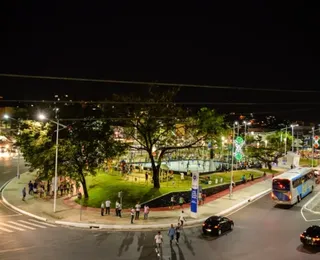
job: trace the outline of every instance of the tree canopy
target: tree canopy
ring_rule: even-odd
[[[282,131],[278,131],[273,133],[266,136],[265,141],[263,141],[261,136],[248,136],[246,139],[247,147],[247,151],[246,149],[247,154],[250,158],[254,158],[266,164],[270,170],[272,167],[272,163],[277,163],[279,158],[283,157],[285,154],[285,142],[287,139],[287,152],[291,147],[292,136],[289,134],[285,135]]]
[[[196,115],[192,115],[185,109],[178,106],[173,100],[177,91],[159,92],[151,87],[148,98],[142,100],[138,97],[116,97],[116,100],[120,100],[127,104],[124,106],[117,106],[117,114],[121,114],[121,118],[117,124],[122,124],[125,130],[125,135],[133,140],[133,144],[129,147],[137,150],[143,150],[147,152],[152,166],[154,188],[160,188],[159,175],[159,170],[164,156],[176,150],[180,150],[200,146],[202,142],[218,134],[223,128],[224,118],[213,110],[206,108],[201,109]]]
[[[99,120],[84,120],[73,123],[68,129],[61,129],[60,132],[65,131],[69,131],[59,137],[58,155],[58,171],[59,175],[70,176],[76,180],[81,182],[83,189],[85,198],[88,198],[88,192],[85,177],[88,174],[95,175],[97,167],[107,158],[112,158],[125,150],[125,145],[113,139],[113,131],[108,122]],[[55,137],[56,139],[55,125],[51,123],[42,123],[31,121],[25,121],[21,126],[21,130],[17,140],[25,159],[32,169],[37,169],[40,178],[50,178],[54,176],[55,162]]]

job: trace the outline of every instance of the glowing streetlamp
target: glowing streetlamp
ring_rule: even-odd
[[[58,155],[59,137],[59,126],[62,126],[62,128],[66,128],[67,126],[64,125],[59,123],[59,119],[58,116],[56,116],[57,120],[58,121],[55,121],[48,119],[47,118],[44,114],[40,113],[38,116],[39,120],[43,121],[44,120],[48,120],[53,123],[55,123],[57,127],[56,132],[56,141],[55,160],[55,171],[54,190],[54,198],[53,211],[56,212],[56,208],[57,192],[57,187],[58,173],[57,175],[58,169]],[[57,115],[58,110],[58,108],[56,108],[56,113]]]

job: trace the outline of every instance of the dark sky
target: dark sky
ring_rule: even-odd
[[[88,78],[150,81],[231,86],[256,88],[320,90],[319,67],[319,10],[313,5],[313,1],[222,1],[224,5],[211,5],[196,1],[191,5],[184,4],[168,5],[139,5],[136,0],[127,4],[123,1],[115,1],[111,4],[93,5],[86,1],[86,5],[47,5],[43,6],[32,4],[28,1],[23,5],[12,5],[3,8],[0,66],[0,73],[7,73]],[[56,93],[67,93],[75,98],[94,98],[103,99],[115,92],[120,93],[134,92],[138,94],[146,90],[145,86],[103,84],[40,80],[12,79],[0,77],[0,95],[7,99],[35,99],[50,98]],[[230,90],[226,91],[197,88],[183,88],[180,93],[179,100],[201,102],[317,102],[320,94],[300,93],[282,93]],[[242,112],[273,111],[284,116],[292,116],[293,109],[312,109],[308,112],[293,113],[296,119],[302,119],[306,116],[316,118],[317,106],[296,104],[288,106],[224,106],[224,110]]]

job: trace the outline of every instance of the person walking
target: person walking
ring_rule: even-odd
[[[174,240],[175,234],[175,229],[172,223],[171,226],[168,231],[168,235],[170,239],[170,245],[172,245],[172,241]]]
[[[130,212],[131,216],[131,224],[135,224],[133,222],[135,215],[135,210],[133,206]]]
[[[121,215],[122,207],[122,206],[119,202],[118,207],[118,215],[121,219],[122,216]]]
[[[155,238],[156,250],[157,255],[159,258],[161,253],[162,255],[162,248],[163,238],[160,231],[158,231],[157,235],[156,233],[154,240]]]
[[[110,210],[111,202],[108,198],[105,203],[106,209],[106,215],[110,215]]]
[[[26,193],[26,187],[23,187],[22,192],[22,200],[25,201]]]
[[[138,220],[139,220],[140,213],[141,207],[140,202],[137,202],[136,206],[135,204],[135,219]]]
[[[146,205],[144,207],[144,220],[147,220],[148,218],[149,211],[149,207],[150,206]]]
[[[179,244],[180,233],[181,231],[181,226],[179,222],[175,229],[176,241],[177,244]]]
[[[182,210],[183,206],[184,202],[185,202],[183,197],[181,195],[179,198],[179,205]]]
[[[104,213],[105,205],[103,201],[101,204],[101,216],[104,216]]]
[[[120,204],[117,200],[115,206],[116,216],[119,216],[119,208]]]
[[[183,209],[178,219],[178,221],[181,225],[181,228],[183,228],[184,222],[186,222],[184,214],[184,213]]]

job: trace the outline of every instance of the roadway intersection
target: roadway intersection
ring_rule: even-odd
[[[175,245],[171,248],[165,231],[164,233],[164,242],[163,259],[180,260],[192,259],[245,260],[288,259],[292,260],[299,259],[319,259],[320,251],[302,248],[298,235],[311,224],[320,224],[319,216],[314,216],[304,211],[307,221],[310,216],[314,221],[308,222],[301,216],[301,208],[314,194],[293,207],[288,209],[274,206],[269,194],[228,216],[235,221],[235,229],[231,232],[218,238],[205,237],[201,236],[201,227],[187,229],[183,231],[179,246]],[[158,259],[155,253],[153,239],[156,232],[110,232],[102,230],[87,230],[62,227],[55,225],[49,226],[25,216],[18,215],[10,210],[1,206],[0,220],[8,224],[9,220],[22,225],[11,225],[24,231],[7,227],[14,232],[0,232],[0,260],[7,260],[30,259],[34,260],[41,259],[58,259],[65,260],[75,259],[79,260],[96,259],[127,260]],[[11,174],[6,175],[13,177],[15,176],[14,164],[0,169],[5,170],[11,169]],[[35,229],[29,229],[23,226],[33,227]],[[7,178],[3,177],[2,182]]]

